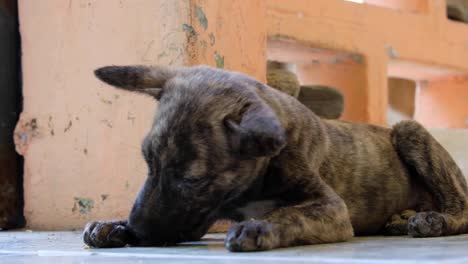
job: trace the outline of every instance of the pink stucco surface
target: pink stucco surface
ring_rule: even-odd
[[[93,75],[93,70],[103,65],[144,64],[175,65],[206,64],[247,72],[261,79],[265,76],[265,50],[266,38],[263,25],[257,23],[256,30],[248,34],[249,40],[242,37],[240,23],[252,23],[259,10],[263,10],[262,1],[251,1],[257,9],[242,5],[240,1],[139,0],[131,1],[74,1],[52,0],[37,1],[19,0],[19,6],[23,54],[24,110],[15,132],[16,150],[25,157],[24,184],[25,213],[28,229],[66,229],[81,228],[89,220],[121,218],[126,217],[147,172],[140,150],[140,144],[151,123],[158,104],[150,98],[116,90],[98,81]],[[194,8],[198,8],[205,14],[207,21],[206,28],[194,12]],[[250,47],[248,43],[252,38],[258,45]]]
[[[184,12],[188,12],[188,3],[184,1],[48,1],[19,1],[23,51],[24,109],[15,134],[18,151],[25,156],[24,186],[25,202],[25,213],[28,227],[36,229],[67,229],[81,227],[88,219],[125,218],[144,177],[146,169],[140,154],[140,142],[151,122],[157,104],[149,98],[118,91],[99,82],[93,75],[93,70],[100,66],[112,64],[131,64],[152,63],[183,64],[185,35],[180,26],[184,22]],[[167,56],[161,56],[164,51]]]

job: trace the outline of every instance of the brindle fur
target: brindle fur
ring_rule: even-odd
[[[97,69],[96,76],[109,84],[128,90],[151,95],[159,100],[159,107],[152,128],[144,140],[142,148],[149,172],[128,219],[124,221],[92,222],[85,227],[84,242],[94,247],[149,246],[171,245],[183,241],[200,239],[216,220],[229,218],[238,221],[227,234],[224,245],[231,251],[256,251],[298,245],[345,241],[356,235],[388,234],[395,235],[409,234],[414,237],[442,236],[467,232],[467,187],[462,173],[450,156],[422,126],[412,121],[404,121],[389,129],[371,125],[321,119],[292,97],[277,91],[243,74],[219,70],[204,66],[177,68],[134,66],[111,66]],[[402,214],[397,214],[407,209],[413,209]]]

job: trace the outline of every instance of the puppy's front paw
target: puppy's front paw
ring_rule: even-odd
[[[131,234],[126,226],[126,221],[109,221],[107,222],[91,222],[86,225],[83,235],[84,242],[91,247],[101,248],[124,247],[130,242],[130,238]]]
[[[229,250],[233,252],[252,251],[257,251],[268,250],[279,246],[279,233],[274,229],[273,225],[265,221],[252,220],[248,221],[241,222],[232,226],[228,232],[225,241],[225,247]]]
[[[441,214],[436,212],[421,212],[413,216],[408,219],[408,235],[415,237],[433,237],[442,236],[444,227],[446,225],[446,221],[445,217]]]

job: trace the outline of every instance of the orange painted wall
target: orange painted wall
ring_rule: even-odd
[[[393,8],[387,8],[373,4],[361,4],[340,0],[292,0],[288,1],[272,0],[267,0],[267,29],[270,40],[285,40],[299,43],[304,46],[324,48],[361,54],[366,58],[367,72],[367,78],[363,86],[367,99],[364,103],[366,110],[364,119],[369,122],[382,125],[386,124],[386,115],[388,102],[387,81],[388,68],[392,61],[410,61],[433,66],[468,71],[468,50],[466,46],[468,42],[468,25],[461,23],[455,23],[447,20],[445,2],[440,0],[412,1],[394,0],[401,5],[407,6],[398,11]],[[427,11],[418,13],[411,11],[413,3],[415,7],[427,5]]]
[[[189,64],[206,64],[231,70],[247,73],[262,81],[266,81],[266,23],[265,19],[266,8],[265,1],[261,0],[249,0],[247,5],[245,0],[191,0],[191,23],[197,35],[196,40],[189,39],[189,45],[187,49],[189,53]],[[200,11],[206,18],[206,24],[201,16]]]
[[[428,8],[428,1],[426,0],[366,0],[363,2],[370,4],[379,6],[384,7],[400,10],[412,12],[427,12]]]
[[[416,108],[415,119],[422,123],[424,125],[431,128],[468,128],[468,76],[456,76],[454,77],[437,80],[421,82],[418,89],[418,95],[416,99]]]

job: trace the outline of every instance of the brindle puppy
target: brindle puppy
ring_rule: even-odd
[[[255,251],[298,245],[345,241],[356,235],[387,234],[421,237],[444,236],[468,232],[467,187],[462,173],[450,156],[422,126],[412,121],[402,122],[390,129],[370,125],[322,120],[292,97],[277,91],[243,74],[219,70],[204,66],[177,68],[134,66],[126,67],[109,66],[96,70],[97,77],[107,83],[120,88],[149,95],[159,100],[159,107],[152,128],[144,140],[142,149],[150,172],[127,221],[89,222],[84,233],[84,242],[93,247],[152,246],[170,245],[183,241],[200,239],[216,220],[229,218],[238,221],[227,234],[224,245],[231,251]]]

